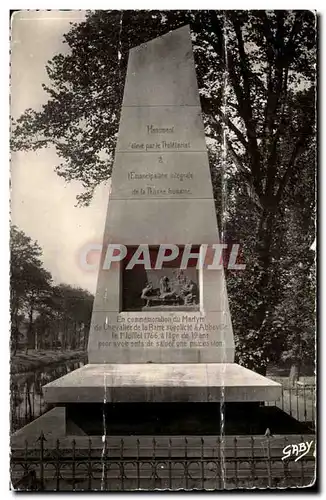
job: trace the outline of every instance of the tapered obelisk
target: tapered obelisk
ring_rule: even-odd
[[[154,250],[162,244],[176,244],[180,249],[191,243],[193,253],[203,245],[218,244],[218,232],[212,188],[189,27],[185,26],[130,51],[112,181],[112,186],[105,229],[102,260],[94,306],[89,346],[89,362],[94,363],[179,363],[234,362],[233,336],[223,274],[223,270],[185,270],[182,278],[195,281],[198,291],[198,307],[191,310],[153,300],[154,307],[144,308],[136,296],[141,297],[142,289],[149,280],[159,289],[159,279],[169,271],[156,272],[159,277],[155,280],[155,272],[128,274],[118,265],[110,269],[103,269],[108,244],[117,243],[133,248],[146,243]],[[122,331],[124,326],[139,326],[139,330]],[[136,331],[135,338],[127,334]],[[152,331],[154,335],[150,338],[146,333]],[[127,294],[134,294],[134,302]],[[169,280],[175,275],[170,271]],[[164,329],[155,327],[166,325]]]

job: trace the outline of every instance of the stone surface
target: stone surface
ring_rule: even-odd
[[[109,202],[109,209],[106,224],[104,246],[106,253],[107,243],[123,244],[127,246],[137,246],[141,244],[146,244],[156,246],[164,243],[180,245],[190,244],[197,245],[218,243],[215,206],[213,199],[192,200],[186,199],[157,200],[152,198],[144,200],[113,200]],[[99,273],[106,272],[102,268]],[[97,290],[97,293],[102,293],[102,290]]]
[[[275,401],[281,396],[281,385],[234,363],[199,363],[195,364],[177,363],[161,364],[101,364],[87,365],[55,381],[48,384],[43,388],[45,400],[49,403],[140,402],[237,402]]]
[[[39,438],[42,432],[43,432],[45,439],[55,439],[66,435],[66,409],[63,407],[55,407],[22,428],[11,435],[11,446],[15,447],[19,445],[25,445],[25,440],[30,441],[28,442],[34,441]]]
[[[180,247],[190,244],[198,248],[219,242],[215,207],[191,43],[189,27],[185,26],[130,51],[112,179],[111,191],[105,228],[103,251],[91,324],[88,351],[90,363],[181,363],[232,362],[234,358],[234,341],[223,272],[219,270],[200,270],[193,281],[198,284],[199,292],[195,307],[178,311],[173,303],[170,308],[165,305],[162,314],[156,309],[140,307],[140,297],[137,312],[123,306],[130,303],[125,296],[123,265],[116,265],[109,269],[102,269],[108,244],[113,243],[134,247],[144,243],[154,247],[164,243],[174,244]],[[171,324],[158,330],[157,318],[163,314]],[[147,281],[158,283],[152,273],[151,277],[142,276],[144,282],[139,290],[139,297]]]
[[[123,103],[123,107],[132,106],[153,106],[168,105],[172,106],[193,105],[199,106],[199,97],[195,72],[189,26],[185,26],[163,36],[134,48],[130,50]]]

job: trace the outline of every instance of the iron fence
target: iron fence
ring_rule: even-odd
[[[226,437],[155,437],[95,438],[82,438],[47,441],[42,433],[36,443],[12,449],[11,462],[11,477],[13,488],[17,490],[60,491],[87,491],[100,490],[104,491],[161,490],[218,490],[240,488],[266,488],[305,487],[313,484],[315,479],[315,465],[314,448],[299,460],[295,460],[295,456],[282,460],[284,447],[314,439],[314,436],[267,437],[263,436]]]
[[[270,406],[276,406],[300,422],[306,424],[313,430],[315,429],[316,407],[316,390],[315,386],[307,386],[303,385],[301,386],[297,385],[295,388],[282,386],[281,395],[280,399],[274,402],[264,403]]]
[[[11,391],[11,431],[14,432],[31,422],[43,414],[48,410],[49,406],[44,400],[42,393],[38,391],[25,389],[23,392]]]

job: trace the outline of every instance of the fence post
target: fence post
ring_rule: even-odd
[[[267,461],[268,479],[268,487],[271,488],[272,486],[272,479],[271,460],[271,456],[270,441],[270,437],[268,434],[267,439]]]
[[[301,463],[301,486],[304,486],[304,461],[301,457],[300,461]],[[304,442],[304,440],[303,436],[299,437],[301,438],[301,442]]]
[[[60,447],[60,443],[58,438],[56,441],[56,491],[59,491],[60,489]]]
[[[221,489],[222,487],[222,469],[221,450],[221,443],[219,435],[217,438],[217,453],[218,471],[218,489]]]
[[[105,434],[104,439],[104,451],[103,455],[104,463],[104,491],[107,491],[108,486],[107,481],[108,463],[107,454],[108,446],[107,441],[107,437]]]
[[[108,441],[107,444],[106,456],[107,464],[107,472],[111,472],[112,469],[111,464],[111,459],[113,456],[112,449],[110,452],[110,441]],[[111,475],[110,473],[108,477],[107,475],[107,487],[108,491],[110,491],[111,479]]]
[[[88,465],[87,469],[88,473],[88,490],[91,491],[92,481],[92,464],[91,460],[92,456],[92,447],[91,449],[92,444],[91,440],[89,437],[88,444]]]
[[[121,438],[120,445],[120,466],[121,484],[121,488],[123,492],[124,490],[124,461],[123,463],[124,457],[124,440],[125,439]]]
[[[184,466],[185,482],[186,490],[188,490],[188,441],[186,437],[185,438],[185,459]]]
[[[235,485],[237,488],[238,484],[238,470],[237,453],[237,439],[238,438],[234,437],[234,458],[235,476]]]
[[[34,421],[35,418],[35,402],[34,397],[35,399],[35,394],[34,389],[32,392],[31,390],[32,398],[32,409],[31,407],[32,413],[32,417]]]
[[[24,455],[24,459],[27,466],[28,463],[28,442],[26,438],[25,442]]]
[[[172,466],[171,455],[172,441],[170,437],[169,439],[168,454],[169,472],[169,489],[172,489]]]
[[[75,473],[76,449],[76,443],[75,439],[73,439],[72,444],[72,489],[74,492],[75,488]]]
[[[154,488],[156,488],[158,481],[159,477],[157,473],[157,468],[158,464],[156,461],[156,457],[157,457],[156,453],[156,449],[157,443],[155,437],[154,437],[152,441],[153,445],[153,456],[152,469],[152,473],[154,480]]]
[[[139,465],[140,455],[140,441],[138,437],[137,439],[137,460],[136,464],[137,470],[137,488],[139,491],[140,487],[140,469]]]
[[[288,486],[287,482],[288,482],[289,475],[288,466],[288,460],[286,459],[284,459],[283,462],[284,479],[285,483],[284,486]],[[288,439],[285,435],[284,440],[284,448],[286,447],[288,442]]]
[[[251,470],[252,484],[253,488],[255,484],[255,461],[254,444],[254,439],[252,435],[251,438]]]
[[[297,413],[296,418],[299,422],[300,421],[299,408],[299,388],[297,383],[296,388],[296,399]]]
[[[27,388],[25,387],[24,397],[25,409],[25,421],[27,422],[28,415],[27,410]]]
[[[204,480],[205,482],[204,474],[205,470],[204,469],[204,440],[202,436],[201,439],[201,485],[203,490],[204,488]]]
[[[41,490],[44,490],[44,441],[46,441],[43,431],[42,430],[40,436],[38,439],[40,442],[40,476]]]

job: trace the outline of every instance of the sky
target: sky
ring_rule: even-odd
[[[89,243],[101,244],[108,200],[109,184],[99,186],[90,207],[76,208],[76,195],[82,192],[82,185],[77,180],[68,184],[54,172],[54,167],[60,162],[53,147],[34,152],[17,152],[11,154],[11,221],[30,237],[38,242],[42,249],[44,266],[52,274],[54,283],[66,283],[84,288],[94,293],[97,279],[97,272],[83,269],[80,263],[81,253]],[[46,62],[57,53],[64,52],[70,49],[63,43],[63,34],[70,30],[70,22],[82,21],[85,16],[85,11],[23,11],[15,14],[12,23],[11,48],[11,114],[16,119],[28,108],[39,110],[47,100],[47,95],[40,84],[49,82],[45,68]]]

